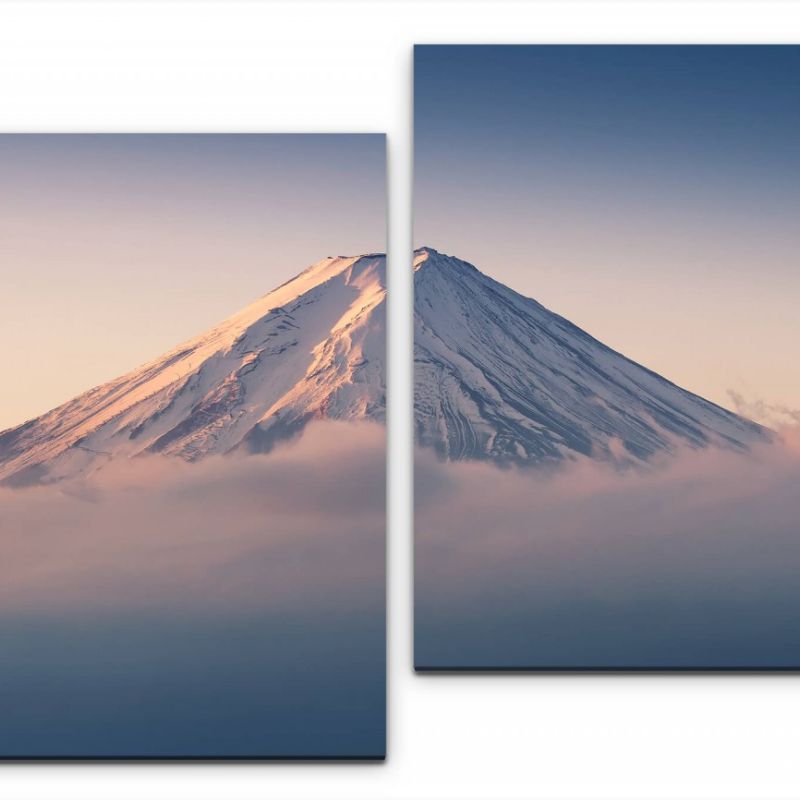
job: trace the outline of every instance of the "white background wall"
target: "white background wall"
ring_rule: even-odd
[[[797,760],[800,676],[595,676],[415,677],[411,670],[410,424],[410,328],[411,45],[415,42],[800,42],[800,7],[793,2],[524,2],[373,0],[166,2],[79,2],[0,2],[0,129],[21,131],[245,131],[385,131],[389,133],[391,297],[391,464],[389,574],[389,755],[386,765],[0,765],[0,793],[7,798],[106,798],[181,797],[206,798],[423,798],[602,797],[606,798],[789,797],[800,796],[800,768]]]

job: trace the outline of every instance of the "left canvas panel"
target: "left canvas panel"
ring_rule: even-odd
[[[385,137],[378,135],[0,135],[0,609],[0,758],[383,758],[385,748],[385,211]]]

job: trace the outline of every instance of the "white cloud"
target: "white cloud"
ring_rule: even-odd
[[[27,613],[62,613],[70,609],[90,614],[178,609],[200,613],[338,605],[342,609],[376,604],[383,596],[385,431],[378,426],[329,422],[312,425],[302,437],[267,456],[214,458],[192,465],[158,456],[110,466],[89,479],[42,487],[0,490],[0,615]]]
[[[748,456],[717,450],[685,451],[644,471],[618,470],[586,460],[554,475],[475,464],[441,464],[424,452],[417,457],[417,642],[420,663],[456,666],[616,665],[622,666],[770,664],[785,658],[800,664],[800,584],[800,436],[787,428],[780,443],[761,447]]]

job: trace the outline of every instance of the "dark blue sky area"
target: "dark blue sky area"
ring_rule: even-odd
[[[481,152],[488,146],[508,159],[537,145],[565,150],[574,145],[590,143],[609,154],[622,155],[656,146],[668,151],[701,152],[715,160],[724,156],[757,155],[765,160],[800,159],[800,82],[800,47],[784,46],[417,46],[415,55],[417,157],[424,168],[432,156],[455,147]]]
[[[502,282],[552,308],[618,350],[717,403],[729,403],[729,390],[798,407],[800,383],[792,378],[793,344],[800,337],[795,304],[800,291],[800,46],[418,46],[415,51],[415,245],[427,245],[469,261]]]

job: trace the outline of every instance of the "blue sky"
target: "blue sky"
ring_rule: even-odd
[[[794,304],[799,296],[800,208],[800,46],[418,46],[415,51],[415,241],[464,258],[525,294],[533,296],[623,352],[717,402],[729,404],[728,389],[771,402],[800,405],[800,379],[792,377],[792,343],[800,339]]]

